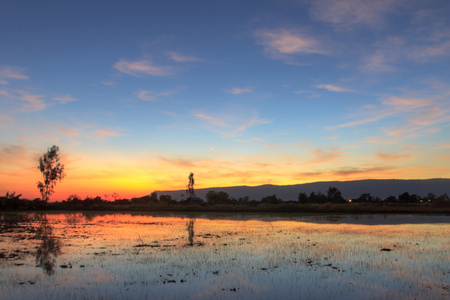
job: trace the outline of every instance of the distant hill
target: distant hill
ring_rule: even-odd
[[[445,194],[450,195],[450,179],[401,180],[389,179],[391,180],[370,180],[317,182],[293,185],[264,185],[251,187],[247,186],[221,187],[198,189],[195,190],[197,197],[206,199],[205,195],[212,190],[217,192],[222,191],[228,193],[230,197],[238,198],[247,196],[252,200],[261,200],[261,198],[275,194],[279,198],[285,201],[293,200],[297,201],[299,192],[303,192],[309,194],[312,192],[321,192],[325,194],[330,186],[338,188],[345,199],[352,199],[357,198],[364,193],[369,193],[373,196],[379,197],[383,199],[392,195],[397,197],[404,192],[425,196],[430,192],[438,196]],[[186,190],[178,190],[176,191],[156,191],[158,195],[170,195],[173,199],[180,200],[186,197]]]

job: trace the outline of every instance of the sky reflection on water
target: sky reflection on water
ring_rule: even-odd
[[[58,299],[62,298],[83,299],[111,298],[168,299],[188,298],[192,299],[223,298],[271,299],[275,298],[298,299],[450,299],[450,222],[447,216],[318,216],[242,215],[234,217],[222,214],[181,215],[111,214],[72,213],[68,214],[0,214],[0,221],[0,299]]]

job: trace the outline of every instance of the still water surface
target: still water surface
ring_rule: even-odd
[[[365,216],[333,215],[310,216],[306,215],[202,214],[197,215],[116,213],[112,214],[78,213],[44,214],[0,214],[0,299],[254,299],[450,299],[450,216],[369,215]]]

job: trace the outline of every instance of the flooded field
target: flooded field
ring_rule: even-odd
[[[240,215],[214,214],[183,215],[179,214],[106,214],[84,213],[34,214],[2,213],[0,217],[0,299],[236,299],[450,299],[450,216],[398,216],[394,215],[348,216],[309,216],[244,214]]]

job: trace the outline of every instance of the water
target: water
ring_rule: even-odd
[[[240,215],[222,214],[179,215],[173,214],[97,214],[93,213],[29,214],[0,214],[0,299],[211,299],[386,299],[450,299],[450,216],[373,215],[369,216],[336,215],[332,216],[267,215],[247,214]]]

